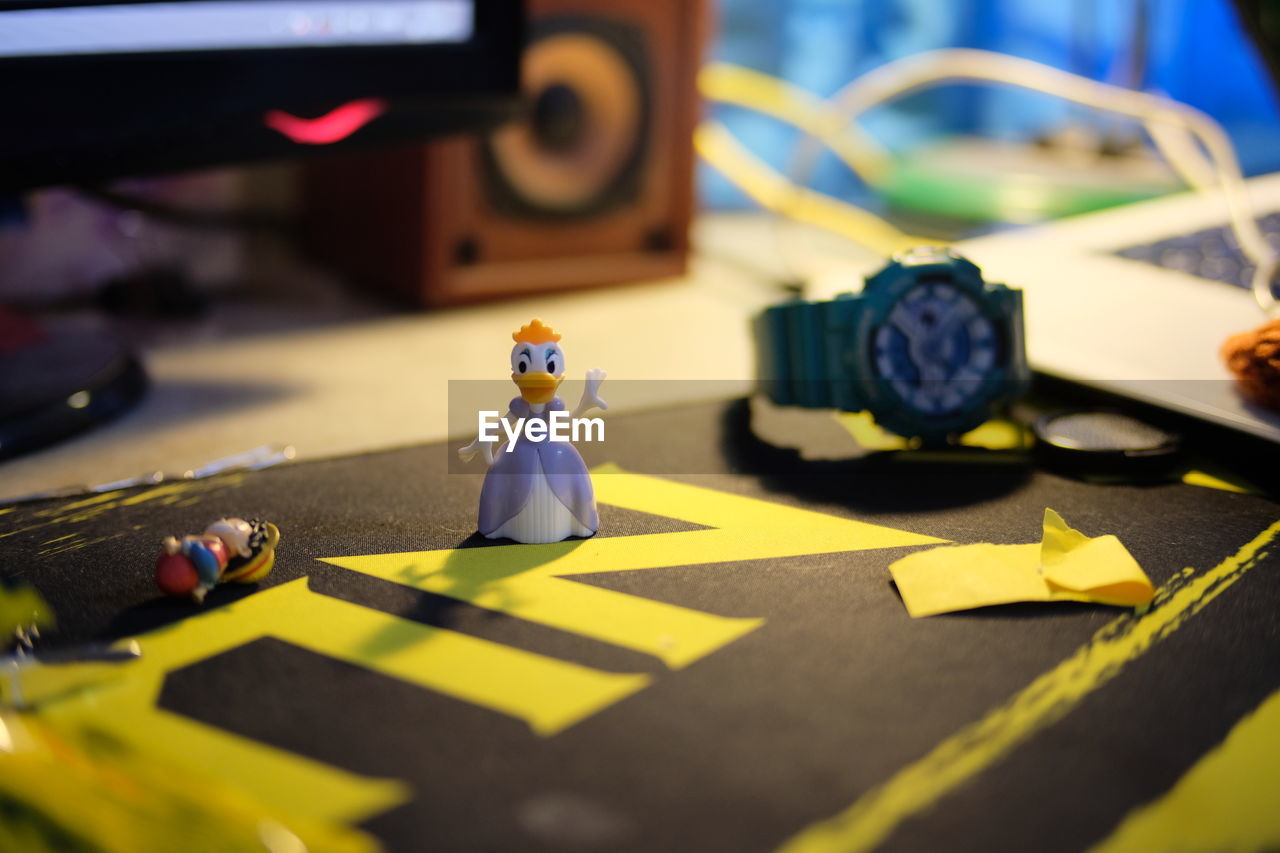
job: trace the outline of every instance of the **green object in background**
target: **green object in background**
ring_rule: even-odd
[[[1001,143],[962,136],[897,158],[885,184],[880,189],[885,199],[896,207],[964,220],[1026,223],[1085,213],[1160,196],[1184,188],[1173,173],[1159,160],[1144,154],[1102,155],[1081,148]]]

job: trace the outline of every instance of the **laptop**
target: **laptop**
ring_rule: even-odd
[[[961,242],[955,248],[981,266],[986,277],[1022,288],[1024,293],[1029,361],[1038,371],[1150,403],[1280,443],[1280,413],[1255,405],[1241,395],[1218,352],[1228,335],[1255,329],[1267,320],[1250,291],[1253,266],[1240,251],[1227,221],[1226,202],[1220,193],[1189,192]],[[1280,248],[1280,176],[1279,172],[1247,181],[1254,211],[1269,242]],[[1276,92],[1280,93],[1280,48],[1274,35],[1258,24],[1260,0],[1237,0],[1237,10],[1270,71]]]
[[[1259,407],[1242,396],[1218,352],[1229,335],[1257,328],[1266,320],[1249,289],[1253,266],[1241,255],[1227,221],[1222,196],[1189,192],[1033,227],[1008,231],[958,243],[955,249],[976,262],[989,280],[1003,281],[1023,289],[1028,357],[1033,368],[1043,373],[1117,393],[1280,443],[1280,413]],[[1255,214],[1270,242],[1280,240],[1280,177],[1280,172],[1248,181]]]

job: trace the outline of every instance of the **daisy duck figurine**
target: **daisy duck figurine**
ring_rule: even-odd
[[[554,426],[573,423],[592,408],[607,409],[606,403],[597,395],[606,372],[597,368],[586,372],[586,386],[580,402],[569,417],[564,419],[565,402],[555,394],[565,375],[565,356],[559,344],[561,336],[536,318],[512,335],[515,345],[511,352],[512,379],[521,393],[510,402],[503,426],[508,442],[503,444],[483,431],[474,442],[458,450],[461,460],[468,461],[481,451],[488,465],[480,499],[478,529],[487,539],[509,538],[521,543],[553,543],[573,536],[588,537],[596,533],[599,524],[592,481],[580,453],[568,440],[555,438]]]

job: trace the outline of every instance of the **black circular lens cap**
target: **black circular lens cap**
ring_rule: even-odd
[[[1038,459],[1046,467],[1077,477],[1102,475],[1133,479],[1159,477],[1169,473],[1178,461],[1182,443],[1181,436],[1116,411],[1104,410],[1075,410],[1049,414],[1037,419],[1033,428],[1036,439],[1035,452]]]

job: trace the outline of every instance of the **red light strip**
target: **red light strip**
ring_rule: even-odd
[[[264,117],[264,124],[298,144],[315,145],[332,144],[346,139],[387,110],[387,103],[381,98],[368,98],[351,101],[336,108],[325,115],[310,119],[301,118],[279,110],[269,110]]]

